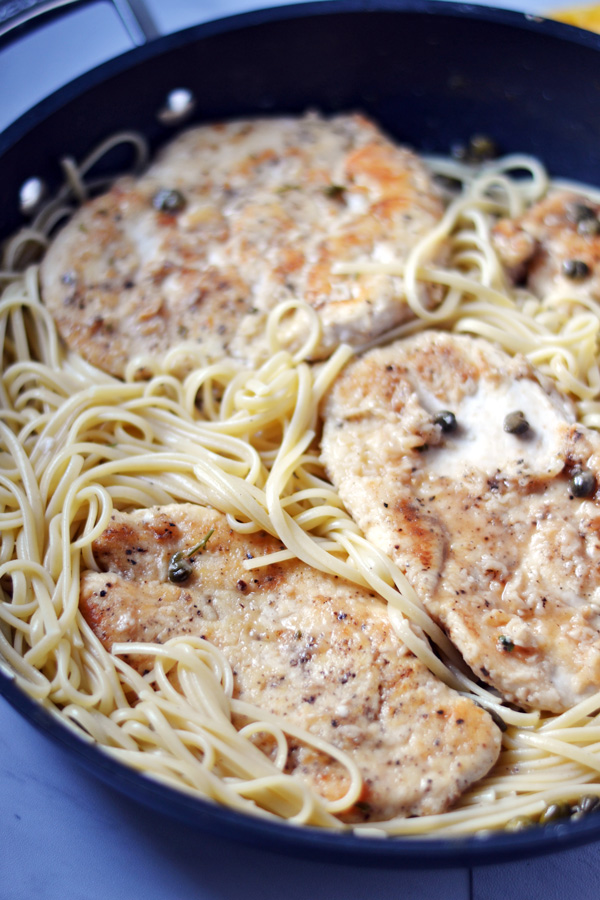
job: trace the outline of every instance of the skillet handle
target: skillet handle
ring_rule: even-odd
[[[0,40],[10,34],[10,38],[35,30],[39,24],[73,9],[90,5],[98,0],[0,0]],[[156,37],[160,34],[150,14],[144,6],[143,0],[111,0],[111,3],[134,44],[141,45]]]

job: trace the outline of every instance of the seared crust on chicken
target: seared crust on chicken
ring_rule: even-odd
[[[348,822],[442,812],[491,768],[499,753],[500,733],[487,713],[440,682],[407,650],[389,625],[385,605],[365,590],[292,561],[247,571],[243,560],[280,549],[281,544],[266,534],[241,535],[230,530],[225,516],[213,510],[187,505],[176,505],[128,514],[115,513],[110,526],[93,546],[101,572],[85,571],[82,576],[80,606],[88,622],[108,650],[115,641],[163,642],[177,635],[193,634],[207,639],[224,653],[234,672],[236,697],[290,720],[351,754],[364,776],[365,789],[360,803],[343,816]],[[291,739],[288,770],[313,785],[323,796],[338,799],[347,787],[345,770],[332,759]],[[181,585],[168,582],[168,568],[172,556],[197,544],[214,528],[204,550],[193,554],[190,577]],[[150,658],[130,657],[132,665],[151,666]]]
[[[520,218],[500,220],[492,232],[492,242],[513,281],[524,284],[541,299],[555,293],[567,293],[578,298],[593,298],[600,301],[600,205],[572,191],[554,191],[526,211]]]
[[[347,365],[326,399],[322,454],[330,475],[349,511],[371,542],[386,551],[403,569],[428,611],[443,626],[476,675],[520,707],[561,712],[600,688],[600,436],[575,422],[570,402],[540,378],[523,358],[512,358],[483,340],[443,333],[427,332],[373,351]]]
[[[387,275],[337,276],[331,271],[335,262],[362,259],[385,261],[403,259],[442,214],[442,205],[426,169],[414,153],[391,142],[371,123],[360,115],[341,115],[328,120],[313,114],[298,118],[259,119],[196,127],[171,142],[142,178],[121,178],[108,193],[85,204],[58,234],[41,265],[42,295],[66,343],[95,365],[121,377],[128,361],[146,353],[158,357],[185,340],[200,344],[210,361],[228,355],[254,363],[269,354],[265,334],[266,315],[281,301],[305,300],[318,312],[323,328],[322,343],[315,356],[326,356],[342,341],[361,344],[412,316],[399,278]],[[288,326],[290,341],[299,341],[304,325]]]

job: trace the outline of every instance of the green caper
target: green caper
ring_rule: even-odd
[[[494,159],[498,157],[499,153],[498,145],[490,136],[486,135],[476,134],[471,137],[468,147],[471,158],[477,161],[484,161]]]
[[[343,185],[337,184],[334,183],[326,186],[323,190],[324,194],[328,197],[334,200],[342,200],[344,197],[346,189]]]
[[[580,221],[577,226],[577,233],[583,236],[595,236],[600,234],[600,221],[595,217],[593,218],[587,218]]]
[[[589,469],[578,466],[572,470],[572,476],[570,480],[569,487],[572,495],[579,498],[588,497],[592,495],[596,488],[596,479],[594,473]]]
[[[594,236],[600,234],[600,221],[598,217],[598,213],[592,207],[585,203],[576,202],[568,206],[568,218],[575,223],[579,234],[585,236]]]
[[[582,280],[588,277],[591,272],[590,268],[585,261],[578,259],[568,259],[563,262],[562,271],[564,276],[572,280]]]
[[[593,208],[585,203],[577,202],[568,205],[568,217],[574,222],[578,224],[584,221],[590,221],[596,219],[596,214]]]
[[[557,803],[548,805],[546,809],[542,813],[539,818],[539,824],[543,825],[548,824],[567,818],[571,815],[571,806],[567,803]]]
[[[439,425],[441,428],[442,432],[447,433],[454,431],[457,427],[457,422],[455,414],[448,410],[440,410],[434,417],[434,424]]]
[[[364,801],[357,801],[354,805],[356,809],[360,810],[361,812],[369,814],[373,810],[370,804]]]
[[[506,415],[503,426],[505,432],[517,435],[523,435],[529,430],[530,426],[524,414],[521,410],[517,410]]]
[[[213,533],[215,529],[210,529],[206,536],[199,542],[187,550],[179,551],[172,556],[169,562],[168,569],[168,580],[173,583],[181,583],[188,580],[193,570],[193,567],[190,558],[196,553],[204,549]]]
[[[578,820],[591,813],[600,811],[600,797],[593,795],[583,795],[572,808],[571,817],[572,820]]]
[[[473,163],[480,163],[497,158],[499,155],[499,148],[495,141],[488,135],[476,134],[471,137],[466,145],[461,144],[453,146],[451,150],[452,155],[458,160]]]
[[[157,191],[152,200],[152,204],[157,211],[168,213],[175,213],[181,211],[185,205],[185,199],[182,193],[176,189],[161,188]]]
[[[168,568],[168,578],[171,583],[181,583],[188,580],[193,570],[192,564],[180,553],[176,553],[170,560]]]
[[[518,832],[531,827],[537,823],[535,821],[531,816],[520,815],[514,817],[507,822],[504,829],[509,832]]]

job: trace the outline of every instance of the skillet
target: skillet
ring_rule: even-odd
[[[43,180],[51,192],[62,179],[57,160],[66,154],[79,159],[106,135],[122,129],[142,130],[154,148],[170,136],[179,116],[163,115],[172,89],[186,88],[194,102],[189,122],[257,114],[300,113],[313,106],[326,113],[360,108],[396,138],[425,152],[444,153],[476,132],[492,135],[503,152],[527,152],[543,158],[552,175],[600,184],[600,37],[550,21],[500,10],[432,0],[342,0],[263,10],[214,22],[148,42],[90,72],[34,107],[0,136],[0,163],[4,186],[0,217],[0,239],[24,224],[19,198],[22,185],[33,176]],[[75,735],[16,687],[8,667],[0,662],[0,692],[18,711],[92,773],[136,801],[202,830],[269,849],[322,860],[398,867],[465,866],[528,857],[600,839],[600,816],[512,834],[495,834],[457,839],[360,838],[254,819],[190,797],[153,782],[104,756],[96,747]],[[119,150],[102,164],[118,171],[127,161]]]

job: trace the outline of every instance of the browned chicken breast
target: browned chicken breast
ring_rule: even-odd
[[[338,260],[402,260],[440,216],[443,208],[425,166],[409,150],[395,145],[361,115],[341,115],[328,120],[313,114],[298,118],[261,119],[198,127],[183,134],[171,143],[143,177],[120,179],[108,193],[87,203],[60,232],[47,253],[41,268],[42,295],[68,345],[99,367],[121,377],[128,361],[146,353],[157,356],[185,340],[199,343],[212,361],[227,355],[254,362],[266,356],[265,322],[267,313],[283,300],[306,300],[319,314],[323,328],[322,344],[316,355],[325,356],[343,340],[361,344],[411,316],[400,278],[385,275],[335,276],[331,268]]]
[[[348,822],[442,812],[473,782],[487,773],[499,754],[500,733],[487,713],[440,682],[399,641],[388,622],[385,605],[366,591],[294,561],[249,571],[243,567],[244,559],[280,549],[281,544],[265,534],[240,535],[231,531],[224,515],[213,510],[184,504],[129,514],[115,513],[111,525],[93,547],[101,572],[86,571],[82,576],[80,605],[86,619],[108,649],[116,641],[163,642],[176,635],[193,634],[209,640],[225,654],[234,671],[236,697],[290,720],[351,754],[364,776],[365,788],[360,805],[347,812]],[[347,785],[345,771],[336,761],[291,739],[288,769],[329,798],[341,798]],[[171,557],[200,543],[212,528],[215,533],[188,561],[189,577],[177,584],[168,579]],[[131,664],[150,665],[132,656]]]
[[[484,340],[427,331],[417,336],[368,353],[348,365],[327,397],[322,450],[326,466],[349,511],[371,541],[389,554],[405,572],[429,612],[443,626],[475,674],[520,707],[560,712],[600,688],[600,436],[575,422],[569,402],[541,379],[523,358],[511,358]]]
[[[501,220],[493,229],[492,240],[501,260],[515,282],[524,282],[538,297],[544,297],[556,291],[565,291],[576,296],[600,298],[600,206],[581,195],[568,191],[556,191],[534,205],[521,218]]]

